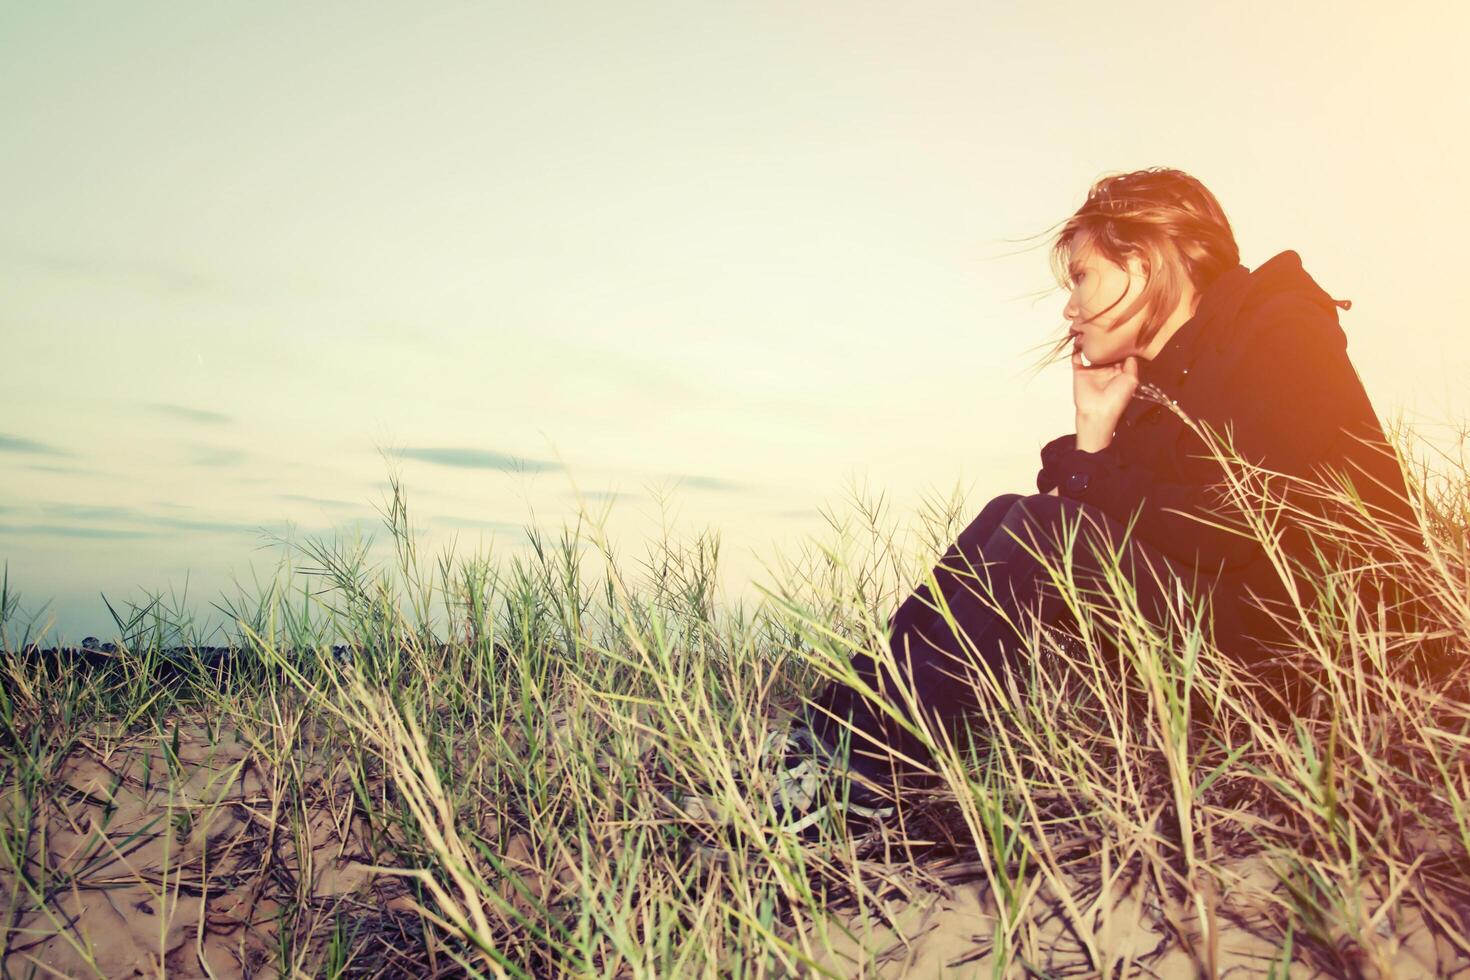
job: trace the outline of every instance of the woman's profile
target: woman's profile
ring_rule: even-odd
[[[985,505],[889,621],[888,644],[901,679],[866,654],[853,659],[860,678],[885,697],[903,683],[930,719],[956,733],[972,721],[973,685],[962,679],[982,668],[1004,685],[1026,675],[1031,650],[1013,625],[1025,614],[1065,630],[1070,613],[1039,556],[1057,564],[1063,547],[1078,586],[1103,588],[1099,553],[1115,555],[1143,609],[1161,620],[1180,585],[1192,596],[1210,595],[1215,643],[1259,680],[1266,709],[1287,715],[1299,710],[1306,686],[1290,659],[1276,655],[1284,637],[1269,604],[1287,598],[1280,573],[1255,537],[1221,521],[1227,507],[1221,466],[1195,425],[1224,438],[1236,457],[1271,473],[1308,480],[1344,473],[1367,506],[1388,522],[1414,527],[1401,470],[1350,359],[1338,312],[1349,307],[1316,284],[1294,251],[1283,251],[1253,270],[1242,265],[1232,228],[1214,195],[1195,178],[1178,170],[1154,168],[1100,178],[1056,235],[1051,254],[1055,275],[1068,294],[1063,313],[1070,327],[1054,353],[1070,351],[1076,426],[1042,446],[1036,493],[1003,493]],[[921,742],[851,686],[831,681],[816,693],[785,737],[789,771],[808,779],[817,760],[852,776],[847,817],[882,819],[894,809],[880,791],[926,756]],[[1312,553],[1301,527],[1290,528],[1282,547]]]

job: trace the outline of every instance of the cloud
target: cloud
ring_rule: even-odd
[[[199,293],[211,288],[213,284],[208,278],[192,271],[163,264],[115,257],[106,259],[92,257],[34,252],[18,256],[29,265],[56,275],[92,279],[131,280],[146,286],[176,293]]]
[[[85,521],[98,520],[116,520],[131,521],[146,520],[145,515],[133,508],[109,506],[82,505],[66,503],[45,503],[40,506],[41,512],[49,516]]]
[[[209,533],[238,534],[251,534],[277,530],[285,525],[278,523],[269,525],[263,524],[250,524],[239,522],[198,520],[178,518],[155,517],[148,519],[151,523],[171,529]]]
[[[225,467],[234,465],[246,459],[246,454],[241,451],[217,447],[201,446],[193,446],[190,450],[189,464],[202,467]]]
[[[516,457],[492,451],[464,448],[421,448],[406,448],[399,452],[403,457],[457,468],[485,469],[507,472],[536,473],[540,472],[563,471],[566,467],[560,463]]]
[[[450,528],[473,528],[482,529],[509,534],[521,534],[525,532],[527,526],[511,522],[487,520],[476,518],[453,516],[442,516],[433,518],[433,523],[439,526]]]
[[[161,403],[154,403],[144,406],[155,412],[198,423],[215,425],[229,423],[233,421],[232,417],[222,413],[173,404]]]
[[[74,536],[80,537],[93,536],[106,537],[157,536],[162,533],[178,531],[245,535],[282,527],[279,523],[271,525],[154,515],[129,507],[83,505],[67,503],[47,503],[40,506],[41,513],[49,517],[81,522],[102,521],[145,525],[146,530],[129,531],[92,535],[79,528]],[[58,525],[37,525],[44,527],[55,527]]]
[[[11,452],[58,456],[68,456],[72,454],[58,448],[26,438],[7,435],[0,432],[0,452]]]
[[[293,521],[285,521],[259,526],[253,529],[263,534],[268,534],[272,539],[299,540],[303,538],[338,539],[361,536],[366,540],[371,539],[373,533],[379,526],[377,522],[369,519],[359,517],[342,520],[342,522],[313,527],[307,527]]]
[[[311,504],[324,507],[335,508],[350,508],[362,506],[361,504],[345,501],[298,494],[281,494],[280,499]]]
[[[21,534],[55,536],[90,539],[135,539],[157,537],[159,532],[143,530],[81,527],[44,524],[16,525],[0,525],[0,534]]]
[[[755,488],[749,485],[719,478],[693,475],[682,475],[674,478],[692,489],[719,492],[748,492]]]

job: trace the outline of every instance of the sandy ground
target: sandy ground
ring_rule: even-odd
[[[349,807],[334,806],[329,798],[291,802],[275,779],[255,764],[250,746],[226,733],[191,726],[180,730],[175,755],[172,738],[143,737],[105,748],[85,745],[72,752],[47,787],[44,819],[24,820],[24,801],[15,786],[7,787],[1,814],[10,826],[33,826],[22,893],[32,899],[5,910],[11,938],[5,965],[10,974],[123,977],[274,975],[281,956],[280,915],[289,902],[318,915],[351,915],[353,907],[376,907]],[[15,862],[0,868],[0,884],[7,899],[14,894]]]
[[[883,916],[867,915],[846,920],[855,938],[836,943],[836,957],[819,957],[819,962],[844,976],[949,978],[992,977],[999,916],[984,879],[953,883],[941,890],[891,903]],[[1097,885],[1066,878],[1067,890],[1087,903],[1085,917],[1095,928],[1093,942],[1107,968],[1095,970],[1048,883],[1038,882],[1032,902],[1051,909],[1034,936],[1010,938],[1033,975],[1074,977],[1093,976],[1187,978],[1211,975],[1168,926],[1169,916],[1156,899],[1157,891],[1140,877],[1130,881],[1121,873],[1104,899]],[[1224,978],[1268,977],[1312,978],[1345,975],[1338,970],[1313,967],[1297,959],[1284,969],[1281,950],[1265,924],[1266,897],[1281,887],[1262,857],[1233,861],[1224,868],[1226,878],[1240,883],[1219,898],[1217,946],[1214,953],[1215,975]],[[1387,969],[1361,961],[1357,975],[1367,977],[1470,977],[1470,954],[1428,928],[1419,912],[1410,909],[1384,918],[1374,931]],[[1188,909],[1172,909],[1173,915],[1202,957],[1208,947]],[[863,971],[861,948],[878,951],[875,970]],[[931,869],[947,879],[966,877]],[[884,918],[898,926],[879,924]]]
[[[374,935],[392,934],[383,917],[416,920],[399,879],[370,873],[372,858],[341,773],[303,766],[294,779],[264,770],[255,760],[269,755],[229,732],[190,725],[172,733],[73,748],[43,794],[45,814],[27,815],[19,788],[6,786],[0,812],[8,827],[32,826],[21,903],[14,900],[16,877],[13,861],[0,868],[11,947],[4,965],[11,975],[235,977],[280,975],[283,962],[314,973],[323,967],[322,943],[295,944],[292,937],[368,923]],[[817,960],[844,977],[989,977],[1000,919],[977,865],[925,868],[944,887],[885,897],[885,912],[846,916],[851,935]],[[1196,958],[1172,936],[1170,918],[1190,932],[1199,921],[1186,909],[1163,909],[1150,882],[1123,868],[1102,889],[1101,878],[1065,881],[1068,894],[1080,897],[1108,976],[1169,977],[1200,976]],[[1264,923],[1276,881],[1263,858],[1250,858],[1227,867],[1233,886],[1219,898],[1218,976],[1265,977],[1281,954]],[[1365,976],[1470,977],[1470,955],[1435,936],[1404,902],[1375,925],[1386,970],[1365,969]],[[1038,975],[1097,976],[1069,919],[1058,912],[1037,916],[1039,927],[1013,934],[1009,941]],[[1038,877],[1026,886],[1033,908],[1059,910],[1054,885]],[[904,879],[907,869],[899,862],[869,868],[892,880]],[[862,971],[860,947],[879,951],[877,971]],[[390,942],[371,956],[393,976]],[[1296,962],[1291,977],[1330,976]],[[398,941],[405,950],[420,940],[400,928]],[[292,799],[291,785],[305,786],[306,799]],[[1197,949],[1208,945],[1194,932]]]

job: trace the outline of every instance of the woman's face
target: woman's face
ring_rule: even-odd
[[[1136,343],[1144,318],[1142,311],[1120,324],[1118,315],[1126,310],[1143,290],[1146,280],[1140,261],[1135,257],[1127,258],[1127,268],[1118,266],[1093,250],[1088,243],[1086,233],[1080,233],[1073,241],[1069,263],[1074,284],[1063,314],[1072,324],[1073,343],[1082,351],[1084,362],[1091,364],[1110,364],[1139,353]]]

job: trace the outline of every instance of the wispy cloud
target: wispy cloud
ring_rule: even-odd
[[[232,417],[223,413],[174,404],[160,403],[152,403],[144,406],[152,411],[193,422],[212,425],[225,424],[233,421]]]
[[[53,446],[26,438],[0,433],[0,452],[26,453],[39,455],[68,456],[72,454]]]
[[[146,517],[134,508],[111,506],[83,505],[67,503],[45,503],[40,505],[40,511],[49,516],[81,521],[107,520],[135,521]]]
[[[681,475],[673,478],[692,489],[719,492],[747,492],[755,489],[748,484],[740,483],[719,478],[694,475]]]
[[[190,448],[190,454],[187,461],[190,465],[211,468],[232,466],[245,460],[247,455],[240,451],[226,448],[203,446],[195,446]]]
[[[159,536],[158,532],[145,530],[106,528],[100,528],[46,524],[8,525],[0,524],[0,534],[41,535],[88,539],[139,539]]]
[[[355,508],[363,505],[346,501],[311,496],[299,494],[281,494],[279,499],[311,504],[331,508]]]
[[[457,516],[441,516],[433,518],[433,524],[448,528],[473,528],[518,535],[524,533],[526,526],[518,523]]]
[[[75,536],[112,536],[116,537],[151,536],[177,531],[245,535],[279,527],[283,525],[156,515],[130,507],[87,505],[67,503],[45,503],[38,508],[44,516],[83,523],[96,521],[143,525],[143,530],[119,530],[114,534],[87,535],[80,531],[103,531],[112,529],[80,529]],[[58,525],[34,525],[34,527],[55,527]]]
[[[402,457],[457,468],[484,469],[506,472],[530,473],[562,471],[566,468],[561,463],[517,457],[492,451],[458,447],[431,448],[419,447],[400,450]]]
[[[285,526],[279,522],[270,524],[259,523],[253,524],[240,522],[199,520],[179,518],[153,517],[150,522],[170,529],[208,533],[235,534],[253,534],[278,529]]]
[[[149,287],[176,293],[197,293],[209,289],[213,284],[208,278],[190,270],[164,264],[119,257],[102,258],[86,256],[31,252],[18,257],[27,264],[55,275],[92,279],[130,280]]]
[[[37,464],[27,464],[26,468],[34,471],[73,475],[98,476],[98,472],[80,467]]]

